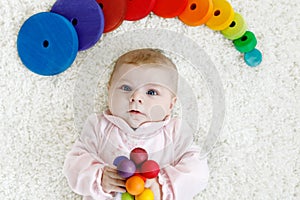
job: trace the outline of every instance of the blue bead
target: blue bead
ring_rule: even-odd
[[[244,54],[244,59],[247,65],[251,67],[255,67],[259,65],[261,63],[262,59],[262,55],[260,51],[256,49],[253,49],[253,50]]]
[[[76,31],[71,23],[66,19],[58,14],[47,12],[43,12],[34,15],[27,19],[22,26],[19,32],[17,40],[17,45],[18,53],[24,65],[33,72],[38,74],[47,76],[59,74],[69,68],[75,59],[78,51],[78,39]]]

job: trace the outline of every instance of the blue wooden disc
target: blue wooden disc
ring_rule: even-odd
[[[252,49],[254,50],[245,53],[244,56],[244,60],[247,65],[251,67],[255,67],[259,65],[261,63],[262,59],[262,55],[260,51],[256,49]]]
[[[104,18],[103,13],[98,3],[94,0],[57,0],[50,11],[59,14],[65,17],[72,23],[76,30],[78,35],[79,43],[79,50],[85,50],[93,46],[100,38],[103,32],[104,28]]]
[[[34,15],[27,19],[22,26],[18,34],[17,45],[18,53],[24,65],[33,72],[38,74],[47,76],[59,74],[70,67],[76,57],[78,50],[78,39],[76,31],[70,22],[63,17],[54,13],[47,12],[43,12]]]

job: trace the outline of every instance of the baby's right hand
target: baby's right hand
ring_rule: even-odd
[[[120,174],[117,173],[117,169],[114,167],[105,166],[103,171],[101,183],[102,187],[104,192],[108,193],[115,192],[119,192],[123,193],[126,192],[125,187],[125,179],[118,175]]]

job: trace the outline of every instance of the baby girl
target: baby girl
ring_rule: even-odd
[[[145,185],[153,191],[156,200],[189,200],[206,187],[208,180],[209,173],[206,159],[199,159],[199,148],[193,146],[193,132],[183,120],[170,117],[176,101],[178,72],[175,64],[159,50],[147,49],[137,49],[120,56],[116,62],[108,84],[108,109],[101,114],[92,114],[87,120],[83,128],[80,138],[76,141],[71,150],[67,155],[64,166],[64,173],[72,190],[86,199],[104,200],[116,198],[117,194],[125,192],[125,180],[118,174],[116,169],[113,165],[114,158],[121,155],[129,155],[130,151],[136,147],[141,147],[149,153],[149,158],[158,162],[161,168],[157,178],[147,180]]]

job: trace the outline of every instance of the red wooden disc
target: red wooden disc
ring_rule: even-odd
[[[132,21],[136,21],[141,19],[145,17],[152,11],[155,4],[156,0],[127,0],[127,10],[125,18],[125,20]]]
[[[120,26],[124,20],[125,18],[127,7],[127,1],[123,0],[97,0],[97,2],[100,6],[102,9],[104,16],[105,21],[104,26],[104,33],[110,32],[114,30]]]
[[[152,11],[158,16],[165,18],[171,18],[176,17],[182,13],[186,7],[187,6],[188,0],[157,0],[154,7]]]

